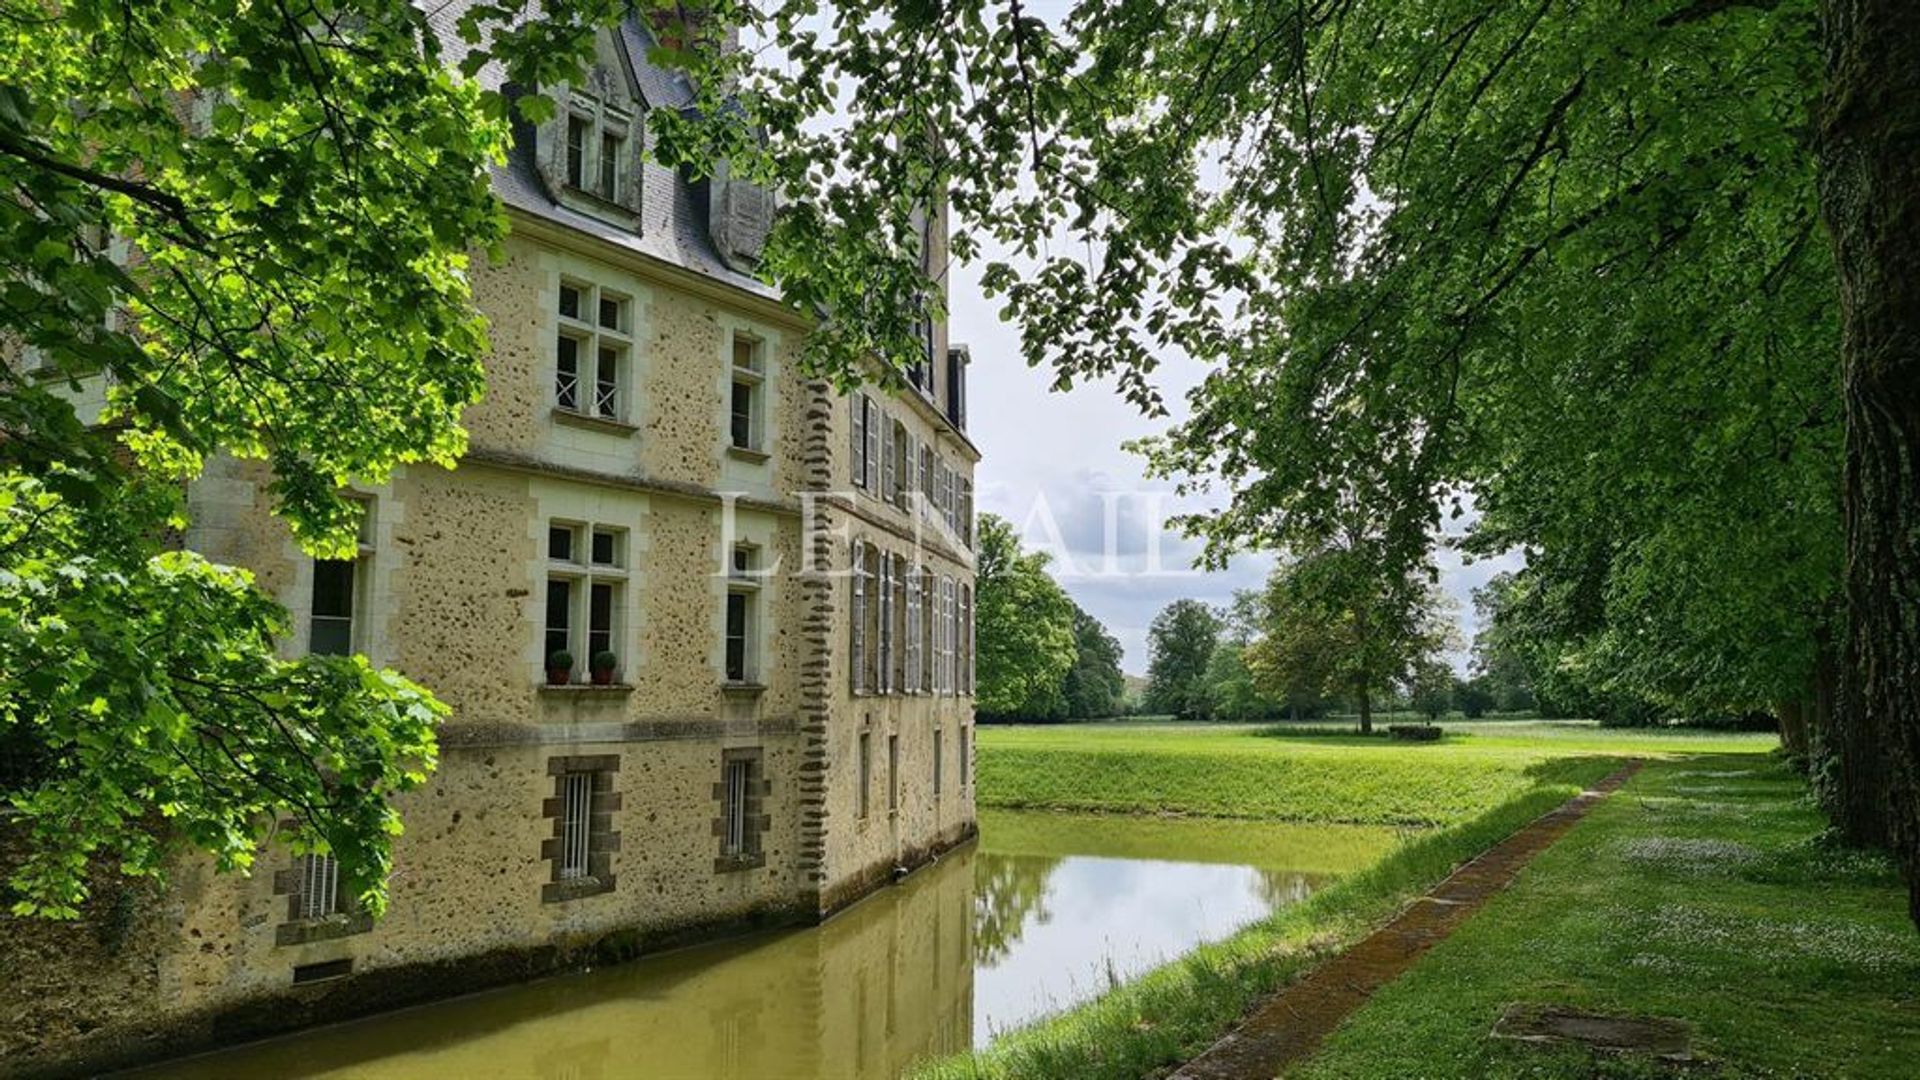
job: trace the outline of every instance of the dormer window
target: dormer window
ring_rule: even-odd
[[[634,164],[628,153],[629,137],[635,131],[631,114],[582,91],[575,90],[568,95],[565,120],[564,177],[568,187],[616,204],[627,205],[629,176]]]

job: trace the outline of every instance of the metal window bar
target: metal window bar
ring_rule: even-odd
[[[595,388],[595,410],[599,416],[610,418],[617,416],[618,396],[618,383],[617,379],[618,357],[611,349],[603,349],[599,351]]]
[[[301,857],[301,911],[304,918],[320,918],[335,914],[338,909],[338,863],[331,855],[309,854]]]
[[[586,876],[587,871],[590,830],[590,796],[592,784],[592,773],[577,772],[565,774],[563,784],[563,811],[562,854],[559,876],[563,879],[574,879]]]
[[[555,393],[557,406],[564,409],[573,410],[578,408],[579,379],[576,372],[563,367],[556,371]]]

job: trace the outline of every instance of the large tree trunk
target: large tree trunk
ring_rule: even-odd
[[[1363,734],[1370,734],[1372,730],[1370,696],[1366,688],[1361,688],[1358,693],[1359,731]]]
[[[1846,438],[1845,501],[1848,611],[1838,738],[1843,798],[1885,806],[1895,848],[1911,883],[1911,915],[1920,924],[1920,688],[1920,4],[1910,0],[1823,0],[1826,83],[1817,141],[1821,203],[1837,256],[1842,321]],[[1871,758],[1884,754],[1884,787],[1878,792],[1855,790],[1872,775]]]
[[[1805,766],[1809,757],[1807,715],[1810,710],[1810,698],[1796,698],[1777,702],[1774,710],[1784,751],[1799,766]]]

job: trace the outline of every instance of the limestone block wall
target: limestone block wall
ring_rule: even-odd
[[[472,280],[476,302],[489,319],[492,347],[486,399],[465,414],[475,451],[529,457],[548,464],[713,491],[734,490],[769,499],[790,499],[803,485],[802,440],[806,405],[794,369],[799,337],[789,320],[725,305],[661,281],[642,262],[585,255],[518,234],[508,239],[502,264],[476,256]],[[608,340],[626,352],[625,393],[617,422],[585,422],[555,412],[554,387],[563,282],[597,288],[626,304],[627,330]],[[729,453],[727,425],[733,338],[736,332],[763,342],[765,457]]]
[[[918,558],[933,572],[973,586],[973,554],[966,544],[925,514],[886,502],[877,492],[852,483],[852,396],[835,394],[827,411],[824,442],[831,450],[837,528],[846,542],[837,542],[831,557],[836,574],[830,592],[838,617],[830,633],[828,763],[823,795],[827,828],[822,906],[829,911],[859,896],[899,866],[912,867],[972,834],[975,818],[972,762],[973,697],[955,693],[854,693],[850,670],[851,542],[857,539],[903,558]],[[960,476],[971,478],[978,454],[971,444],[910,388],[891,394],[869,389],[890,419],[899,419],[922,445],[931,445],[942,462]],[[869,756],[868,814],[860,815],[861,735],[865,733]],[[940,751],[942,782],[934,791],[936,744]]]
[[[516,234],[502,264],[475,260],[474,291],[493,328],[488,397],[467,413],[472,451],[457,471],[408,466],[383,485],[357,488],[371,513],[355,575],[354,648],[432,688],[450,707],[438,773],[404,800],[389,912],[378,922],[351,913],[322,928],[294,927],[292,856],[277,840],[263,848],[252,876],[219,875],[191,857],[176,868],[167,890],[131,900],[110,947],[86,945],[75,928],[8,935],[0,950],[11,983],[0,991],[0,1056],[27,1066],[88,1067],[130,1061],[526,977],[592,956],[617,956],[734,927],[819,918],[972,835],[971,699],[963,696],[854,696],[848,683],[847,540],[857,535],[904,553],[918,543],[941,573],[971,582],[971,554],[911,514],[849,490],[847,402],[797,373],[800,329],[762,301],[727,302],[630,258]],[[189,548],[245,568],[290,611],[287,656],[307,651],[315,567],[271,512],[264,464],[216,458],[190,492]],[[547,686],[544,669],[550,524],[613,528],[621,538],[613,636],[621,663],[616,687]],[[604,290],[622,303],[623,398],[615,419],[556,415],[553,397],[562,282]],[[613,824],[594,850],[614,887],[564,898],[552,889],[556,758],[612,762],[593,805]],[[758,566],[748,687],[724,684],[729,557],[737,543],[751,544]],[[722,766],[730,753],[755,759],[756,859],[721,859]],[[727,445],[734,336],[759,344],[762,446],[745,454]],[[978,455],[924,402],[889,404],[963,476]],[[866,731],[872,756],[867,815],[859,814],[858,741]],[[803,536],[805,506],[820,503],[832,542]],[[887,740],[898,739],[895,806],[889,812]],[[935,735],[943,748],[943,789],[932,791]],[[924,1044],[945,1047],[952,1033],[928,1033]]]

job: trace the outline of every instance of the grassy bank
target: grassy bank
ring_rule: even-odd
[[[1604,729],[1579,722],[1448,723],[1446,737],[1437,743],[1401,743],[1320,729],[1138,723],[980,728],[977,799],[984,806],[1153,814],[1163,813],[1385,825],[1446,825],[1463,823],[1540,787],[1568,784],[1593,773],[1597,758],[1719,752],[1762,752],[1776,744],[1771,735]]]
[[[1886,860],[1832,849],[1818,841],[1823,825],[1798,778],[1769,759],[1715,757],[1653,764],[1536,862],[1514,885],[1348,1021],[1299,1075],[1315,1078],[1460,1077],[1584,1078],[1663,1075],[1646,1064],[1487,1039],[1487,1032],[1509,1002],[1549,1003],[1610,1014],[1673,1017],[1687,1022],[1715,1077],[1806,1076],[1903,1079],[1920,1067],[1920,939],[1904,916],[1904,894]]]
[[[1376,864],[1219,943],[1202,948],[1071,1011],[1000,1038],[984,1051],[926,1065],[919,1076],[942,1079],[1035,1077],[1130,1080],[1187,1059],[1211,1043],[1255,1001],[1329,952],[1349,945],[1466,860],[1617,767],[1616,761],[1583,754],[1558,759],[1552,769],[1520,774],[1526,786],[1471,819],[1419,835]],[[996,753],[983,733],[982,781]],[[1357,760],[1352,769],[1374,768],[1372,760]]]

